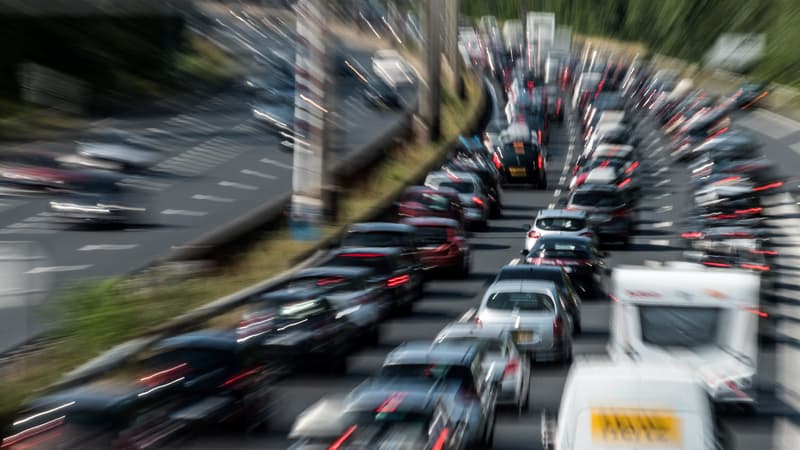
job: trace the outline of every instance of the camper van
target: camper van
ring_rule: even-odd
[[[693,370],[702,380],[709,395],[715,403],[740,406],[748,410],[754,407],[756,400],[753,387],[753,379],[757,372],[758,348],[758,320],[766,314],[759,310],[760,276],[749,271],[734,269],[725,270],[684,262],[669,262],[660,267],[638,266],[622,266],[615,268],[612,277],[612,291],[611,334],[608,348],[610,356],[617,361],[628,360],[657,363],[679,363]]]
[[[571,368],[563,391],[557,421],[552,421],[545,413],[542,417],[542,445],[547,450],[620,450],[624,449],[673,450],[716,450],[722,447],[712,407],[701,383],[690,370],[670,364],[650,364],[631,362],[618,363],[599,361],[576,361]]]

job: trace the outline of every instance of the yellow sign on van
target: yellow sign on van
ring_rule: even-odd
[[[608,445],[650,447],[672,447],[681,448],[683,443],[682,438],[681,420],[673,411],[665,410],[592,408],[591,416],[592,439],[594,443]]]

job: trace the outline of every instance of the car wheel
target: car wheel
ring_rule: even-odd
[[[496,417],[493,412],[491,423],[487,427],[484,438],[482,444],[482,448],[489,449],[493,448],[494,438],[494,434],[496,422]]]
[[[576,336],[582,333],[582,326],[580,318],[578,318],[578,319],[574,321],[573,336]],[[595,292],[595,298],[597,295],[595,290]]]
[[[526,392],[524,393],[519,406],[519,416],[529,411],[530,403],[530,385],[525,386]]]
[[[567,366],[571,365],[571,364],[573,360],[573,344],[572,340],[570,340],[566,347],[563,350],[562,357],[562,361],[563,365]]]
[[[329,371],[333,374],[339,375],[343,375],[347,373],[348,365],[347,354],[336,354],[330,359],[329,366]]]
[[[370,330],[367,333],[365,337],[365,344],[369,346],[377,346],[380,342],[380,328],[377,324],[372,326]]]

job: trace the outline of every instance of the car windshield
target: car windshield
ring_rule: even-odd
[[[352,284],[350,279],[340,276],[327,276],[323,275],[321,276],[310,276],[291,280],[288,285],[288,289],[293,290],[298,290],[311,289],[319,287],[333,287],[340,288]]]
[[[424,364],[394,364],[386,365],[381,369],[380,376],[392,378],[396,377],[405,378],[425,379],[433,381],[458,381],[462,383],[468,383],[471,387],[473,376],[471,370],[468,366],[431,363]]]
[[[642,341],[648,344],[665,347],[679,347],[692,348],[714,344],[717,337],[721,313],[721,309],[708,307],[661,306],[653,305],[639,305],[639,312],[641,324]]]
[[[484,347],[488,352],[504,352],[505,350],[504,342],[500,339],[482,336],[446,336],[438,341],[450,344],[473,344],[478,343]]]
[[[552,312],[556,309],[552,299],[547,294],[534,292],[498,292],[491,295],[487,301],[486,306],[491,309],[528,311]]]
[[[473,193],[475,189],[473,183],[469,182],[446,181],[439,184],[437,188],[450,188],[455,190],[462,194],[466,194]]]
[[[448,228],[444,227],[426,226],[417,227],[418,242],[422,245],[439,245],[448,241]]]
[[[342,242],[342,247],[401,247],[405,245],[406,239],[405,233],[400,232],[378,231],[354,231],[346,234]]]
[[[452,204],[449,198],[438,193],[426,192],[419,192],[417,193],[413,193],[407,194],[404,198],[403,202],[414,202],[419,203],[432,211],[444,212],[452,210]]]
[[[572,204],[581,206],[602,207],[616,207],[624,205],[621,195],[614,192],[606,191],[583,191],[581,192],[576,192],[571,199]]]
[[[586,166],[585,170],[589,170],[597,168],[610,167],[616,169],[618,169],[625,165],[627,161],[621,158],[597,158],[590,161]]]
[[[584,228],[586,224],[585,219],[571,218],[556,217],[552,218],[543,218],[536,221],[536,228],[547,231],[578,231]]]
[[[549,244],[545,245],[537,245],[532,251],[531,257],[546,258],[579,259],[590,259],[590,253],[588,248],[570,244]]]
[[[391,264],[389,260],[385,255],[376,254],[374,257],[373,254],[352,253],[344,253],[346,254],[337,255],[329,261],[328,265],[333,266],[360,267],[367,267],[376,269],[376,272],[383,274],[387,274],[392,272]]]

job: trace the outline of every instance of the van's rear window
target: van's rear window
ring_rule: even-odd
[[[642,341],[655,346],[692,348],[710,345],[715,343],[717,339],[721,312],[720,308],[706,307],[664,306],[650,305],[640,305],[639,310],[641,325]]]

